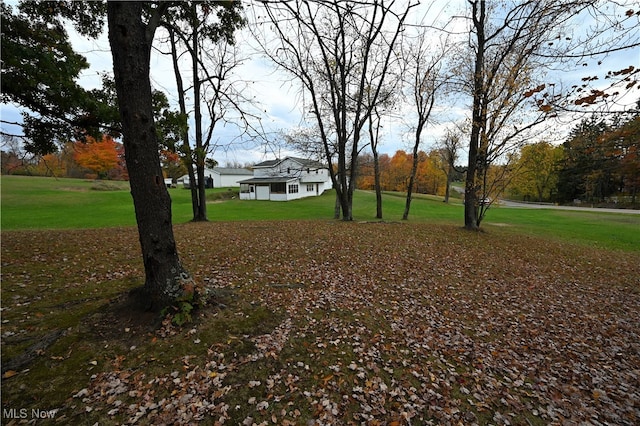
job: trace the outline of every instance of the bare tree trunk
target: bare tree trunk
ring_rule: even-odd
[[[480,1],[472,4],[473,8],[473,20],[476,31],[477,43],[477,48],[475,60],[473,82],[473,99],[472,124],[468,157],[468,166],[465,187],[464,212],[465,228],[471,230],[478,230],[477,199],[477,187],[476,183],[478,170],[479,156],[479,150],[483,118],[483,110],[482,99],[484,92],[484,59],[485,43],[486,43],[484,30],[485,22],[485,1]]]
[[[383,218],[382,205],[381,175],[379,160],[379,156],[376,148],[373,154],[374,162],[374,183],[376,195],[376,218],[381,219]]]
[[[193,32],[192,37],[192,49],[191,53],[193,76],[194,110],[195,126],[195,139],[196,147],[195,151],[196,157],[197,191],[197,211],[192,221],[207,221],[206,203],[205,178],[204,173],[206,153],[203,144],[202,120],[201,103],[201,82],[199,76],[198,42],[199,36],[198,28],[199,26],[196,5],[194,2],[191,8],[193,22],[192,23]]]
[[[193,168],[193,153],[189,141],[189,135],[187,123],[187,116],[185,94],[183,83],[178,63],[177,46],[175,38],[174,29],[169,29],[171,52],[172,60],[176,82],[180,112],[185,121],[183,131],[181,137],[183,142],[184,152],[183,162],[187,169],[189,177],[192,207],[192,214],[195,219],[198,213],[198,196],[197,189],[195,185],[196,180]]]
[[[415,180],[417,172],[418,162],[418,156],[419,146],[421,134],[424,124],[421,120],[415,134],[416,137],[413,149],[412,158],[412,166],[408,184],[407,187],[407,193],[406,197],[405,208],[403,214],[402,220],[408,220],[413,190],[415,184]]]
[[[371,150],[373,155],[374,169],[374,187],[376,195],[376,219],[383,219],[382,205],[381,182],[380,175],[379,156],[377,147],[378,145],[380,122],[380,116],[378,110],[374,106],[374,111],[377,124],[374,129],[374,123],[373,114],[369,115],[368,119],[369,123],[369,134]]]
[[[339,198],[338,193],[336,190],[336,195],[334,207],[334,219],[340,219],[341,215],[341,207],[340,196]]]
[[[452,166],[448,165],[446,176],[446,181],[445,196],[443,202],[447,203],[449,202],[450,194],[450,188],[452,180],[453,170]]]
[[[149,74],[151,45],[156,27],[142,22],[142,2],[108,2],[109,39],[113,58],[115,80],[122,125],[125,154],[134,205],[145,272],[144,295],[147,309],[158,310],[171,303],[182,294],[188,276],[179,260],[172,227],[171,200],[164,182],[159,157],[159,148],[153,115],[151,89]]]

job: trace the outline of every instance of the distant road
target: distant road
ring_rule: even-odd
[[[551,209],[568,210],[579,211],[602,212],[610,213],[631,214],[640,214],[640,210],[628,209],[595,208],[587,207],[562,206],[558,205],[548,204],[523,203],[505,200],[500,199],[499,204],[501,207],[518,208],[543,209]]]

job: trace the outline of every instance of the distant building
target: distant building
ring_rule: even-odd
[[[320,195],[332,186],[329,172],[326,166],[316,161],[292,157],[265,161],[253,166],[253,177],[240,181],[240,200],[258,200],[285,201],[307,197]]]
[[[205,186],[209,188],[234,187],[240,187],[240,181],[254,175],[251,170],[244,168],[233,168],[215,167],[212,169],[205,168],[204,176],[206,181]],[[189,175],[185,175],[177,179],[177,183],[182,184],[184,188],[190,188],[190,182]]]

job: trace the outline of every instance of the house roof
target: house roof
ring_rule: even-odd
[[[269,160],[258,163],[253,166],[254,168],[259,167],[272,167],[276,165],[282,161],[283,160],[277,159],[273,160]]]
[[[222,175],[245,175],[250,176],[254,174],[251,170],[244,168],[230,168],[220,167],[216,167],[212,170]]]
[[[299,158],[295,157],[287,157],[292,160],[297,162],[303,165],[303,167],[316,168],[326,168],[326,166],[322,164],[322,163],[315,160]]]
[[[284,176],[286,177],[256,177],[240,181],[237,183],[244,184],[277,183],[284,183],[297,180],[299,179],[295,177]]]
[[[303,168],[327,168],[323,164],[318,161],[289,156],[283,159],[277,159],[264,161],[253,166],[255,168],[264,168],[273,167],[284,161],[288,159],[296,162],[302,165]]]

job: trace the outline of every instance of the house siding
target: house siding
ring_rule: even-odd
[[[266,184],[271,188],[282,188],[281,185],[285,184],[285,190],[273,191],[269,188],[269,201],[285,201],[298,199],[311,196],[318,196],[331,187],[329,172],[324,166],[316,162],[288,157],[282,160],[271,160],[255,165],[253,171],[253,178],[240,181],[241,186],[240,199],[245,200],[265,199],[264,189],[259,189]]]

